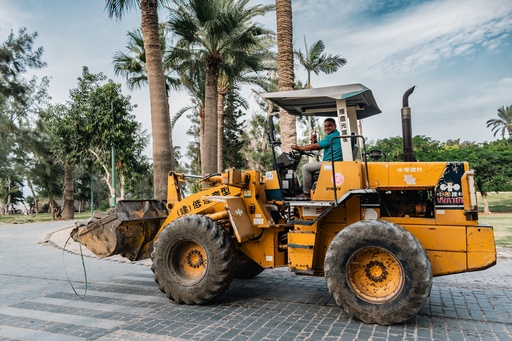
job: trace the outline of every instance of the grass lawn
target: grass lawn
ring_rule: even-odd
[[[494,227],[495,238],[497,246],[512,248],[512,192],[502,192],[500,193],[490,193],[488,196],[489,209],[492,214],[479,214],[479,221],[490,225]],[[483,210],[483,199],[479,196],[478,198],[479,208],[482,213]]]
[[[512,248],[512,213],[494,213],[490,214],[479,214],[479,222],[487,224],[493,226],[494,230],[496,245],[503,247]]]
[[[41,222],[45,222],[52,221],[52,215],[49,213],[43,213],[35,215],[8,215],[4,216],[0,215],[0,226],[3,224],[21,224]],[[91,212],[87,212],[77,213],[76,211],[74,216],[75,220],[85,220],[91,216]]]
[[[498,193],[488,193],[488,200],[489,206],[491,213],[512,213],[512,192],[502,192]],[[480,195],[478,195],[479,210],[483,212],[483,201]]]

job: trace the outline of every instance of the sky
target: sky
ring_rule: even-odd
[[[382,113],[363,120],[363,134],[371,141],[401,135],[401,119],[402,95],[412,86],[418,86],[408,100],[412,113],[412,135],[425,135],[441,142],[457,139],[474,142],[492,141],[497,139],[486,125],[486,121],[497,117],[498,107],[512,105],[512,0],[334,0],[292,0],[294,48],[304,50],[304,38],[309,45],[323,39],[327,53],[344,57],[348,63],[332,75],[312,75],[311,84],[315,87],[360,83],[371,89]],[[125,84],[125,79],[113,74],[112,57],[118,51],[125,51],[127,32],[140,26],[140,13],[130,12],[122,20],[110,19],[104,10],[105,0],[0,0],[0,43],[5,41],[10,31],[25,27],[29,33],[39,33],[34,45],[44,47],[43,60],[48,64],[43,70],[31,71],[30,75],[51,77],[49,92],[54,103],[64,103],[69,97],[69,90],[75,88],[83,66],[88,66],[91,73],[103,73],[118,83]],[[145,130],[151,131],[148,88],[131,91],[124,86],[124,95],[132,95],[132,103],[137,104],[134,114]],[[174,145],[182,146],[183,153],[190,138],[185,134],[190,123],[184,115],[178,122],[173,132]],[[184,92],[171,94],[170,102],[171,114],[191,103]],[[275,11],[257,20],[267,28],[275,31]],[[243,94],[252,103],[249,115],[257,109],[250,89],[246,89]],[[296,79],[305,83],[306,71],[296,68]],[[250,4],[272,4],[272,0],[251,0]],[[161,12],[160,21],[167,19],[167,12]]]

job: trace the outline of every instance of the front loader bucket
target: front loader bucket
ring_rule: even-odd
[[[85,246],[100,258],[104,258],[118,254],[131,260],[132,261],[145,259],[150,257],[152,250],[153,240],[161,225],[167,216],[168,212],[163,202],[155,200],[124,200],[118,202],[115,210],[105,215],[98,215],[85,221],[76,223],[77,227],[73,229],[70,235],[74,241],[78,242]]]

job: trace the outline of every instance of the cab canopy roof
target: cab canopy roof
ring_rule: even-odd
[[[347,107],[356,107],[357,119],[363,119],[381,113],[373,96],[371,90],[361,84],[350,84],[337,86],[296,90],[266,93],[261,93],[260,96],[265,99],[269,100],[293,115],[312,116],[337,117],[336,99],[345,99]]]

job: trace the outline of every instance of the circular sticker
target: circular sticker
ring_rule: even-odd
[[[336,187],[337,186],[342,185],[344,182],[344,178],[343,174],[339,173],[336,173],[334,178],[335,180]],[[333,178],[331,181],[334,183]]]

